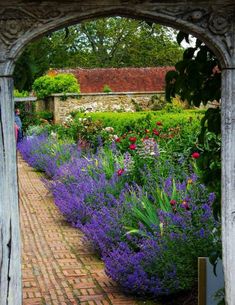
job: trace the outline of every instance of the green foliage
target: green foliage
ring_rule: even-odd
[[[36,117],[42,120],[45,120],[49,122],[50,124],[53,120],[53,113],[49,111],[39,111],[41,112],[36,112],[35,115]]]
[[[34,42],[29,44],[24,51],[17,61],[14,72],[14,84],[17,89],[21,91],[24,90],[31,91],[33,82],[34,80],[44,74],[49,69],[50,65],[50,59],[48,55],[51,45],[50,41],[48,37],[44,37]]]
[[[54,76],[47,75],[40,77],[34,81],[33,88],[34,91],[39,99],[42,99],[47,97],[53,94],[60,93],[80,93],[80,88],[78,83],[77,80],[74,75],[70,74],[65,74],[61,73]]]
[[[104,85],[103,90],[104,93],[108,93],[112,92],[112,90],[108,85]]]
[[[201,178],[203,182],[207,185],[210,190],[216,193],[216,201],[214,205],[214,213],[217,218],[220,213],[221,187],[221,109],[217,108],[218,109],[209,108],[206,112],[204,117],[201,122],[201,131],[198,138],[198,148],[201,152],[201,157],[198,161],[198,165],[202,172]]]
[[[26,131],[26,135],[29,136],[35,135],[39,135],[43,133],[46,133],[46,129],[44,125],[30,125]]]
[[[165,249],[161,252],[161,256],[156,258],[151,265],[151,270],[152,274],[159,274],[163,270],[173,261],[175,266],[177,266],[177,274],[181,289],[188,289],[197,278],[197,268],[191,268],[197,265],[197,258],[203,253],[210,253],[215,246],[213,241],[214,235],[210,234],[207,239],[201,240],[199,236],[195,234],[194,229],[203,230],[206,226],[209,231],[213,229],[214,223],[212,219],[202,224],[202,211],[195,209],[192,213],[192,218],[189,225],[185,226],[185,228],[178,223],[173,223],[166,216],[163,221],[162,210],[170,215],[173,209],[176,217],[181,220],[187,222],[184,212],[184,207],[181,203],[183,198],[187,198],[188,194],[200,206],[201,202],[205,199],[208,194],[204,194],[200,188],[200,181],[196,181],[193,185],[188,183],[185,191],[181,195],[179,190],[176,191],[176,187],[173,181],[173,191],[172,195],[176,200],[173,208],[168,201],[169,195],[157,183],[157,189],[161,197],[157,196],[154,202],[149,197],[149,192],[143,193],[139,200],[136,198],[135,193],[131,193],[126,202],[131,202],[129,209],[124,215],[122,219],[126,231],[126,235],[135,235],[135,238],[142,238],[151,240],[151,236],[156,236],[156,231],[160,232],[158,239],[164,242],[160,245]],[[185,238],[178,238],[184,234]],[[185,241],[187,235],[187,243]],[[129,238],[131,244],[132,239]],[[163,197],[167,199],[162,200]],[[163,206],[160,204],[164,202]]]
[[[173,96],[179,95],[182,100],[186,100],[190,104],[198,106],[202,103],[206,105],[208,101],[219,100],[221,95],[221,77],[219,61],[217,59],[210,49],[197,39],[196,44],[194,48],[191,47],[185,50],[183,55],[183,59],[176,63],[174,71],[169,71],[166,75],[166,98],[169,102]],[[180,32],[177,39],[179,43],[184,39],[188,40],[188,35]]]
[[[127,231],[126,235],[127,234],[136,234],[145,236],[145,232],[144,232],[139,229],[139,225],[140,223],[144,225],[146,229],[147,227],[148,232],[154,233],[154,226],[161,228],[161,225],[158,214],[158,206],[150,201],[144,196],[143,195],[142,200],[140,203],[135,197],[135,193],[131,193],[131,197],[130,199],[132,203],[131,209],[131,213],[126,216],[130,219],[127,219],[123,218],[123,222],[130,225],[125,227]]]
[[[15,106],[15,108],[19,108],[20,110],[20,117],[22,122],[23,130],[25,133],[29,128],[31,126],[35,126],[47,123],[51,123],[53,119],[53,113],[49,112],[50,111],[35,112],[35,102],[27,102],[29,103],[23,102],[17,102]]]
[[[85,148],[93,147],[94,149],[99,145],[100,141],[108,145],[116,138],[120,138],[120,142],[115,142],[119,149],[123,152],[127,151],[130,144],[129,137],[136,137],[137,141],[136,144],[142,146],[142,139],[147,137],[155,139],[159,146],[161,158],[167,160],[171,153],[171,159],[177,161],[179,158],[191,156],[192,149],[197,141],[198,134],[200,133],[200,121],[204,114],[204,110],[183,110],[179,112],[168,113],[164,111],[153,112],[121,113],[90,113],[88,117],[86,113],[76,113],[75,117],[69,116],[62,125],[52,125],[51,130],[57,133],[60,138],[67,138],[80,143],[81,146]],[[145,159],[137,161],[140,166],[135,168],[140,169],[145,166]],[[133,179],[140,177],[138,170],[133,175]],[[157,130],[160,135],[155,135]],[[156,125],[160,122],[161,126]]]
[[[165,111],[169,113],[179,113],[183,111],[183,106],[181,105],[176,105],[172,103],[167,103],[164,108],[164,112]]]
[[[80,144],[84,149],[92,147],[95,148],[99,144],[98,141],[99,136],[102,132],[103,128],[103,124],[100,120],[95,121],[93,120],[89,117],[81,118],[82,117],[77,117],[73,120],[71,116],[68,116],[63,123],[63,125],[56,125],[52,126],[52,130],[58,134],[59,138],[63,139],[64,138],[71,139],[75,142],[79,142]]]
[[[114,128],[115,132],[122,133],[128,132],[131,130],[142,128],[146,128],[148,129],[156,127],[156,121],[163,121],[163,130],[173,127],[175,127],[180,124],[185,124],[190,121],[191,124],[194,124],[193,128],[197,128],[195,125],[200,126],[200,122],[206,110],[184,110],[180,113],[167,113],[163,109],[162,111],[140,112],[125,112],[121,113],[109,112],[99,112],[89,113],[89,117],[90,117],[94,120],[99,120],[103,122],[104,127],[110,126]],[[87,114],[82,113],[78,113],[76,117],[87,117]]]
[[[198,106],[202,103],[205,104],[212,100],[220,101],[221,95],[221,70],[219,62],[211,50],[206,47],[201,41],[197,39],[195,47],[186,49],[182,60],[175,65],[175,71],[168,72],[166,76],[166,98],[169,100],[177,94],[184,100],[186,100],[191,104]],[[217,220],[220,216],[221,210],[221,129],[221,111],[219,107],[216,109],[208,109],[201,123],[201,131],[198,138],[198,144],[196,148],[200,150],[201,155],[197,163],[201,171],[201,179],[212,191],[216,193],[216,200],[213,205],[214,215]],[[221,251],[213,250],[210,255],[211,262],[215,267],[218,258],[222,256]],[[188,34],[180,32],[177,38],[179,44],[185,39],[188,43],[189,39]],[[219,240],[221,233],[218,229],[217,234]],[[224,304],[222,300],[219,304]]]
[[[202,42],[197,39],[195,47],[186,49],[184,53],[183,60],[179,61],[175,66],[175,71],[168,72],[166,76],[166,98],[169,100],[177,94],[184,100],[186,100],[191,104],[198,106],[202,103],[206,104],[210,101],[216,100],[219,101],[221,96],[221,71],[219,62],[211,50],[206,47]],[[198,139],[198,148],[201,152],[201,157],[198,164],[203,174],[201,176],[204,183],[212,190],[216,192],[217,196],[217,200],[215,208],[218,214],[220,205],[221,165],[221,113],[220,108],[216,109],[208,109],[206,112],[204,117],[201,122],[201,132]],[[188,34],[180,32],[177,38],[178,43],[180,43],[185,39],[187,42],[189,39]]]
[[[20,91],[22,92],[18,91],[20,90],[14,89],[13,96],[17,98],[29,97],[27,96],[29,96],[29,92],[27,91]]]
[[[59,138],[69,138],[79,143],[79,145],[85,149],[91,147],[95,149],[101,141],[107,145],[117,138],[121,139],[116,144],[122,153],[127,151],[130,144],[129,137],[136,137],[137,141],[136,144],[141,147],[142,143],[142,139],[147,137],[156,139],[161,153],[161,158],[169,159],[167,154],[171,153],[171,159],[176,161],[182,157],[188,158],[192,152],[192,147],[194,147],[200,130],[200,121],[205,111],[184,110],[179,113],[167,113],[163,111],[156,112],[118,113],[90,113],[88,117],[86,113],[76,113],[74,119],[72,116],[68,117],[62,125],[52,125],[52,130],[58,134]],[[141,165],[135,169],[140,169],[145,166],[145,159],[135,160]],[[139,173],[138,171],[133,174],[133,179],[138,180]],[[161,126],[156,125],[161,122]],[[160,133],[156,135],[156,130]]]

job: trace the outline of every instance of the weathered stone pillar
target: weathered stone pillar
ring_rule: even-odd
[[[225,277],[226,299],[226,305],[235,305],[235,68],[225,69],[222,72],[222,229],[223,251],[223,261]]]
[[[14,106],[12,94],[13,90],[13,80],[11,76],[4,76],[0,76],[0,305],[22,305],[21,278],[21,266],[20,262],[21,258],[20,247],[19,212],[18,205],[18,193],[17,180],[16,157],[16,147],[14,129]]]

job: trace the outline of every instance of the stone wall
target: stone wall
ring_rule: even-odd
[[[158,110],[162,108],[165,103],[164,92],[141,92],[137,93],[109,93],[81,94],[79,96],[75,96],[68,94],[65,96],[60,94],[56,94],[51,97],[46,101],[36,101],[36,111],[52,111],[54,114],[54,122],[59,123],[63,122],[65,118],[70,112],[78,110],[82,110],[87,112],[106,111],[113,111],[120,112],[124,111],[129,112],[133,112],[143,110]]]
[[[55,98],[51,97],[46,100],[37,100],[35,104],[35,111],[38,112],[45,111],[49,111],[54,113],[54,99]]]

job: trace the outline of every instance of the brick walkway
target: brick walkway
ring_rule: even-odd
[[[22,263],[23,275],[23,305],[70,305],[74,304],[89,305],[136,305],[137,303],[132,299],[127,297],[120,292],[113,282],[108,279],[104,272],[102,263],[83,242],[82,234],[79,230],[72,228],[66,223],[54,204],[52,196],[48,193],[40,179],[40,174],[37,173],[23,161],[19,158],[19,175],[20,197],[21,223],[23,250],[23,259]]]

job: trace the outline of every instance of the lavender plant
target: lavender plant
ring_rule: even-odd
[[[181,290],[190,289],[197,279],[197,256],[207,256],[213,248],[220,247],[220,241],[214,238],[214,231],[218,226],[212,215],[212,205],[215,199],[215,195],[207,191],[193,171],[193,166],[182,165],[182,159],[177,164],[161,156],[160,149],[155,140],[147,139],[142,143],[136,143],[136,137],[130,137],[129,151],[122,154],[116,145],[109,147],[100,144],[95,152],[89,150],[85,152],[72,144],[61,142],[45,135],[25,139],[19,146],[20,152],[28,163],[39,170],[45,171],[51,179],[46,185],[52,192],[57,206],[68,222],[83,231],[85,236],[99,253],[105,264],[107,274],[121,285],[126,291],[137,294],[155,296],[177,292]]]

